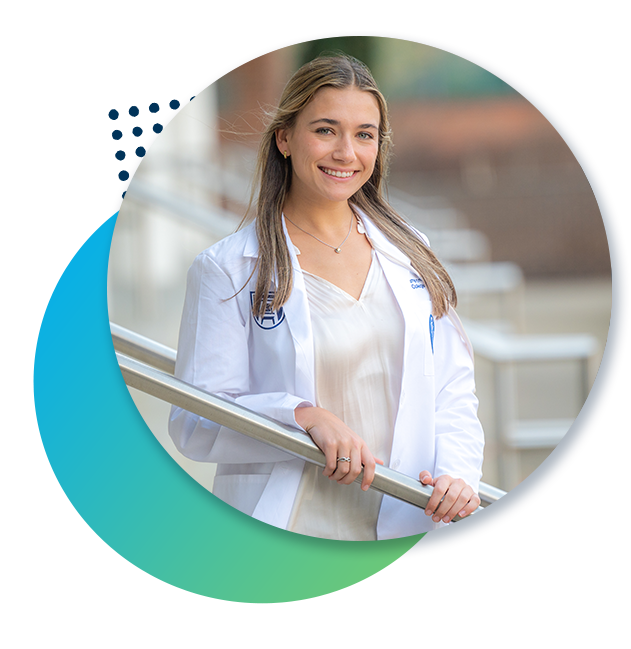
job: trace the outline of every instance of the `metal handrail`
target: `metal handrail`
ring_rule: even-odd
[[[127,384],[204,417],[287,451],[312,463],[324,466],[324,456],[311,439],[300,433],[225,400],[197,389],[171,376],[175,367],[176,351],[111,322],[110,326],[119,364]],[[610,537],[534,505],[510,522],[486,535],[490,538],[499,541],[612,541]],[[387,468],[378,466],[373,486],[378,491],[421,507],[425,506],[432,490],[409,477]],[[496,501],[505,494],[501,490],[482,484],[479,493],[483,507]]]
[[[110,328],[114,345],[116,351],[168,373],[173,375],[175,368],[176,354],[175,350],[114,323],[110,322]]]
[[[309,436],[229,401],[203,391],[151,366],[117,352],[116,357],[126,384],[193,413],[291,454],[321,467],[325,466],[325,455],[313,442]],[[425,508],[432,494],[433,489],[403,474],[388,468],[376,465],[374,478],[370,488],[421,508]],[[510,521],[484,535],[496,541],[507,542],[561,542],[554,537],[514,521]],[[355,482],[361,482],[361,473]],[[480,506],[477,511],[484,509]],[[458,521],[457,515],[453,520]]]
[[[532,505],[515,517],[515,521],[550,535],[562,541],[577,542],[613,542],[612,537],[537,505]],[[175,371],[176,351],[164,345],[114,323],[110,321],[110,328],[115,349],[119,352],[170,374]],[[483,507],[490,505],[506,495],[505,491],[481,482],[478,492]]]

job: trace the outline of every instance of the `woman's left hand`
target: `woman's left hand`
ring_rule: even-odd
[[[433,522],[441,521],[448,523],[457,515],[462,518],[472,513],[480,504],[480,499],[473,489],[461,479],[455,479],[448,475],[442,475],[434,480],[428,470],[423,470],[419,476],[420,482],[425,485],[433,486],[433,493],[425,509],[425,514],[432,517]]]

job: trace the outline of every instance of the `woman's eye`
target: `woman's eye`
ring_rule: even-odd
[[[367,132],[362,132],[358,134],[358,137],[361,139],[374,139],[374,137],[371,133]]]
[[[318,128],[316,131],[316,133],[321,134],[327,134],[331,132],[331,129],[326,127],[321,127],[323,128]]]

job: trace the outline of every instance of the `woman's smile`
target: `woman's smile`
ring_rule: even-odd
[[[320,167],[321,171],[330,176],[335,178],[346,179],[350,178],[359,172],[351,170],[351,171],[336,170],[329,168]]]

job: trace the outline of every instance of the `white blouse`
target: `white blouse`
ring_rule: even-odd
[[[316,404],[334,414],[365,440],[373,455],[389,465],[394,426],[400,394],[403,363],[404,319],[373,249],[371,265],[361,294],[358,300],[328,281],[303,270],[314,338],[316,397]],[[373,490],[362,491],[359,484],[342,485],[322,475],[322,468],[306,463],[287,530],[316,537],[345,540],[376,540],[376,525],[383,495]]]

